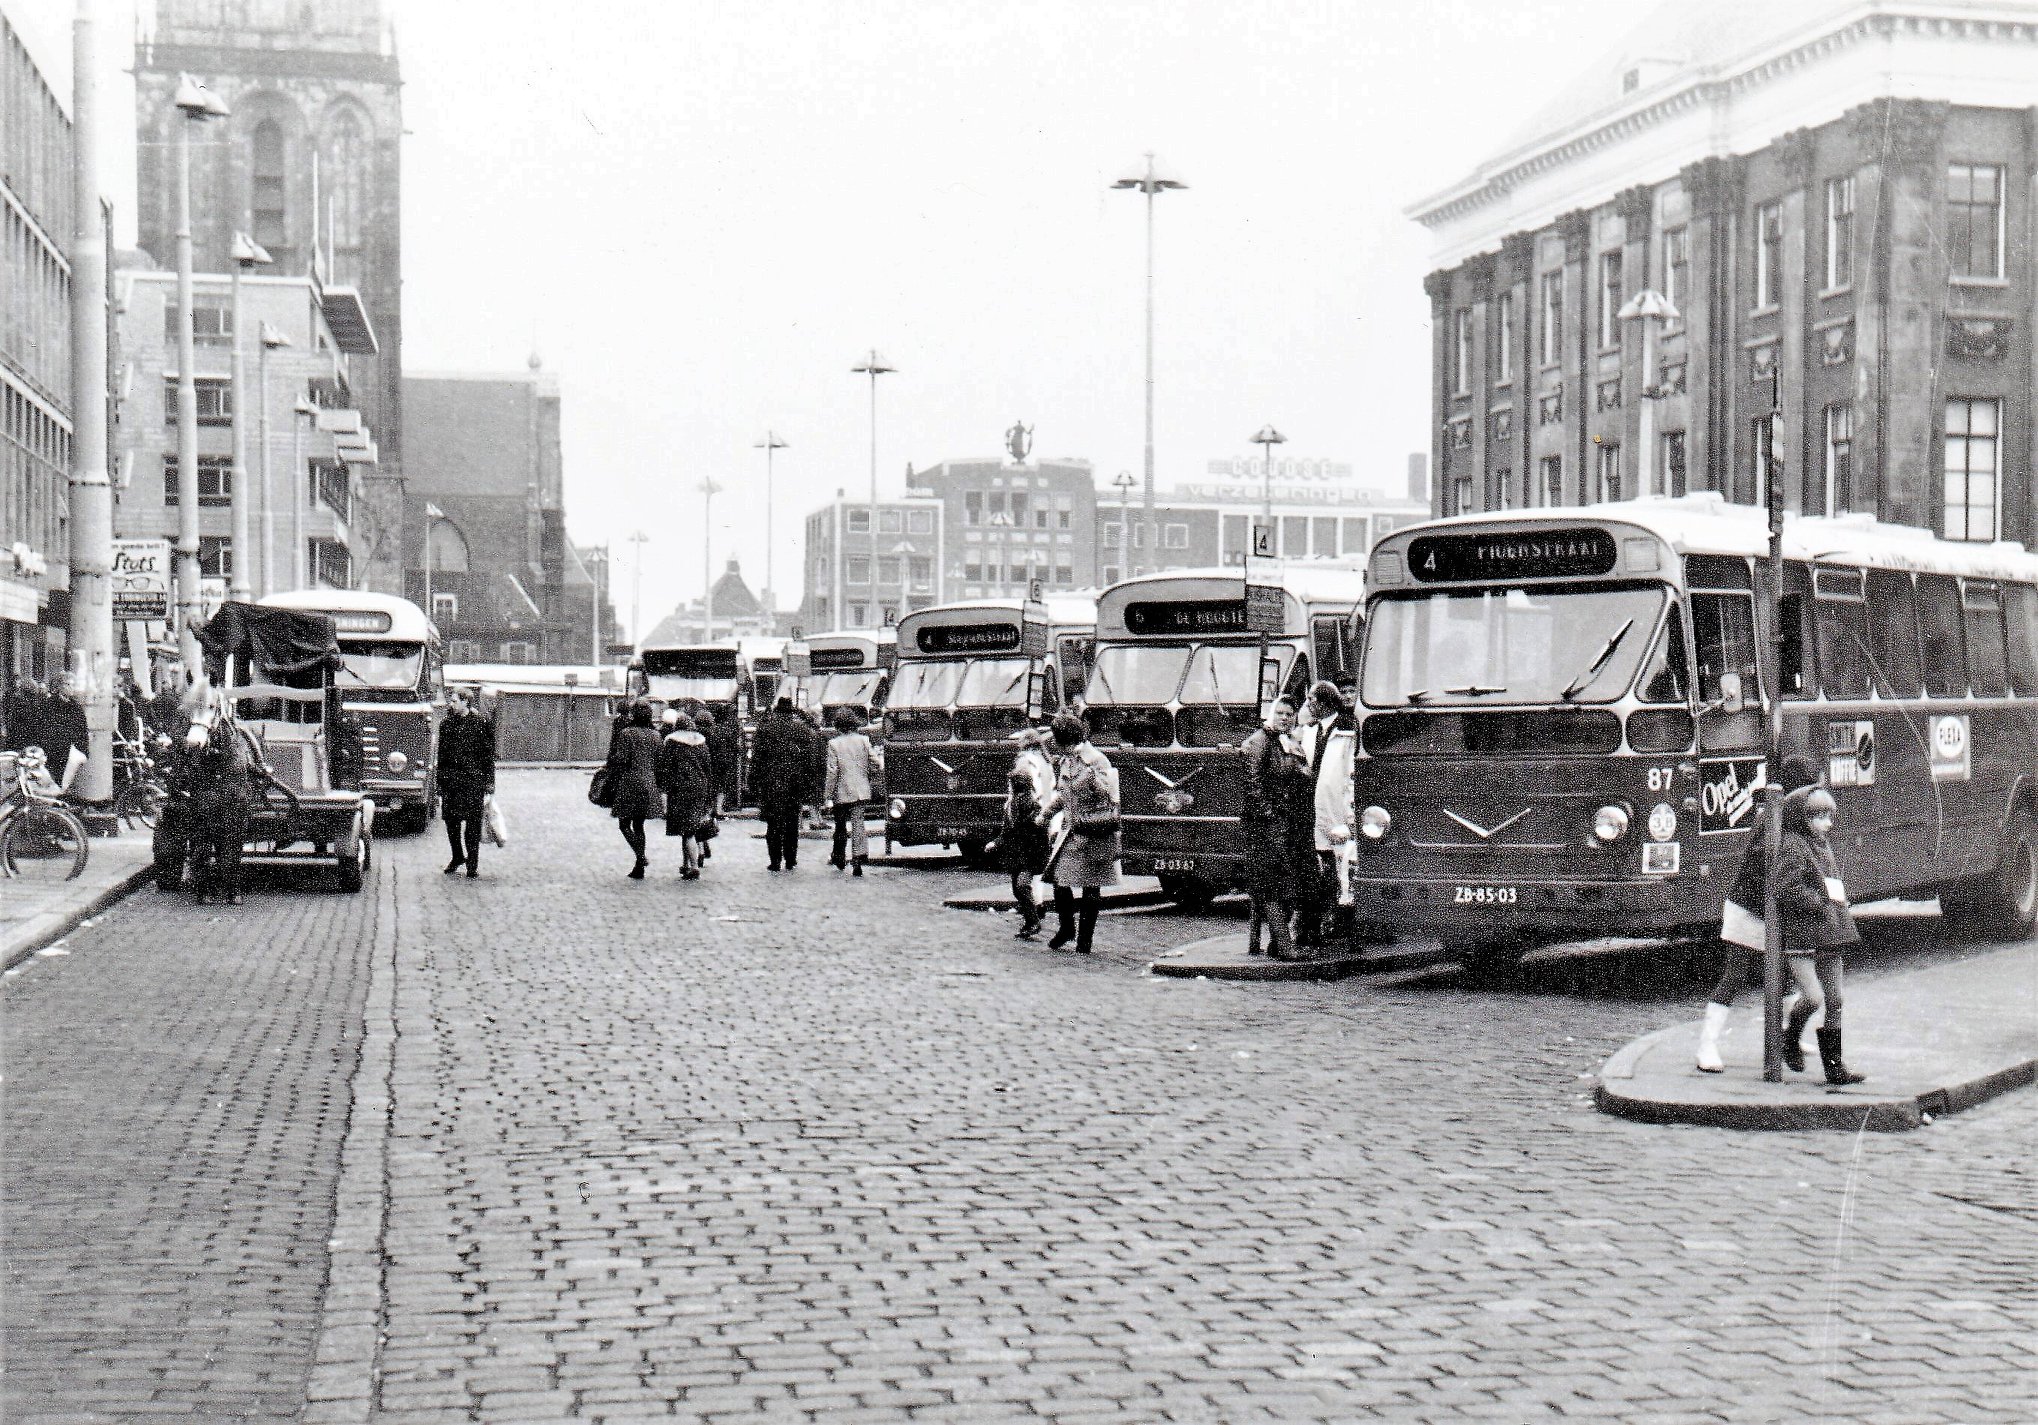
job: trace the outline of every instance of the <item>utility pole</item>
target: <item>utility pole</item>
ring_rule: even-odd
[[[711,477],[705,477],[698,487],[703,495],[703,554],[704,560],[703,631],[701,642],[705,644],[712,641],[713,619],[712,603],[714,579],[711,557],[711,498],[722,489]]]
[[[82,706],[88,731],[88,762],[74,788],[83,801],[104,802],[112,796],[112,738],[116,720],[111,592],[112,560],[112,497],[107,465],[106,249],[97,168],[98,100],[94,2],[78,0],[74,22],[73,116],[75,228],[71,253],[72,390],[73,434],[69,480],[70,517],[68,562],[70,595],[69,633],[71,694]]]
[[[242,278],[250,268],[274,261],[267,252],[244,233],[236,231],[231,241],[230,352],[229,396],[232,444],[232,464],[230,474],[231,546],[230,598],[246,603],[251,597],[254,559],[250,533],[251,491],[249,487],[246,452],[248,405],[244,380]]]
[[[634,545],[631,631],[632,641],[641,646],[644,636],[641,618],[641,586],[643,547],[651,538],[644,531],[639,530],[628,536],[628,541]]]
[[[766,563],[764,587],[766,609],[775,622],[777,611],[774,592],[773,535],[773,456],[776,450],[788,448],[788,444],[777,437],[774,431],[768,430],[763,437],[752,446],[766,450],[767,472],[765,499],[766,541]]]
[[[1770,374],[1770,412],[1766,430],[1767,450],[1768,580],[1765,595],[1770,644],[1767,731],[1767,787],[1763,833],[1767,869],[1777,866],[1782,832],[1782,712],[1784,631],[1781,622],[1783,574],[1784,458],[1781,364]],[[1774,875],[1764,876],[1764,1079],[1779,1083],[1783,1077],[1781,1008],[1784,971],[1781,930]]]

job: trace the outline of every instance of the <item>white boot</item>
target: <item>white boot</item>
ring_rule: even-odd
[[[1730,1006],[1708,1002],[1697,1048],[1696,1065],[1701,1072],[1718,1073],[1724,1071],[1724,1063],[1719,1050],[1719,1040],[1730,1013]]]

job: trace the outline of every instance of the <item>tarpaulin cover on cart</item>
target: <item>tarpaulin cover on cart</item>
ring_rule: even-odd
[[[294,674],[322,666],[338,669],[341,662],[333,619],[318,612],[226,602],[197,634],[210,666],[218,668],[231,656],[245,656],[253,666],[272,676]]]

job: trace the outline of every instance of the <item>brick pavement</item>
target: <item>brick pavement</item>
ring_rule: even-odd
[[[935,909],[952,874],[880,870],[855,883],[816,864],[773,877],[754,841],[724,837],[703,881],[680,884],[664,842],[650,881],[625,881],[626,852],[570,774],[506,773],[503,788],[521,839],[476,882],[440,877],[437,839],[384,845],[382,941],[359,925],[354,969],[385,953],[371,986],[344,1157],[320,1140],[312,1173],[339,1202],[315,1370],[297,1375],[310,1420],[783,1419],[1322,1420],[2026,1420],[2034,1415],[2030,1152],[2038,1095],[2018,1094],[1902,1138],[1640,1127],[1592,1112],[1589,1075],[1636,1033],[1689,1019],[1706,966],[1557,965],[1500,994],[1442,975],[1415,982],[1264,986],[1153,979],[1144,968],[1157,948],[1219,927],[1157,916],[1107,916],[1088,960],[1010,941],[1010,919]],[[165,1263],[219,1239],[211,1202],[161,1228]],[[192,1288],[135,1258],[136,1298]],[[228,1341],[214,1363],[247,1378],[260,1345]]]

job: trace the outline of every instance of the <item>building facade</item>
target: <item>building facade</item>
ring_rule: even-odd
[[[1787,509],[1812,513],[1858,511],[1962,540],[2033,540],[2032,429],[2038,242],[2032,199],[2038,152],[2038,15],[2000,3],[1867,3],[1844,9],[1796,1],[1765,6],[1665,7],[1621,63],[1592,76],[1498,161],[1410,211],[1435,234],[1442,266],[1431,274],[1435,505],[1438,512],[1581,503],[1713,489],[1742,504],[1763,502],[1776,456]],[[1675,315],[1637,315],[1629,304],[1647,291],[1666,297]]]
[[[613,628],[613,615],[566,530],[559,382],[533,359],[525,373],[418,374],[406,378],[404,400],[410,431],[403,556],[405,595],[429,610],[447,645],[449,661],[585,665],[601,631]]]
[[[1023,598],[1036,580],[1047,590],[1089,586],[1096,579],[1097,499],[1090,462],[1066,459],[1020,463],[988,458],[945,461],[907,474],[908,489],[940,501],[943,557],[935,560],[936,586],[931,603],[973,598]]]
[[[4,225],[4,247],[0,247],[0,695],[21,679],[45,680],[63,666],[68,616],[68,484],[72,433],[70,272],[67,254],[76,224],[71,117],[4,11],[0,9],[0,225]]]
[[[680,643],[697,643],[773,637],[782,633],[776,618],[758,593],[751,590],[741,573],[739,562],[731,558],[708,592],[706,603],[701,598],[683,602],[656,624],[638,646]]]
[[[401,79],[391,28],[379,0],[156,0],[154,26],[137,47],[138,241],[160,267],[173,268],[179,125],[188,123],[172,102],[181,75],[189,73],[230,106],[231,117],[198,126],[190,137],[192,235],[197,270],[226,271],[233,232],[246,231],[274,257],[277,274],[319,279],[334,307],[351,298],[379,350],[354,371],[355,402],[378,439],[379,465],[358,491],[354,519],[359,586],[394,592],[400,587],[403,453],[400,197]]]
[[[930,496],[878,502],[875,506],[876,528],[872,528],[873,506],[867,501],[849,501],[839,497],[806,516],[802,599],[797,624],[808,634],[843,628],[883,627],[894,624],[905,611],[944,602],[942,576],[945,545],[943,501]]]
[[[377,444],[355,404],[354,364],[362,360],[333,332],[319,285],[309,277],[246,277],[241,282],[243,372],[249,391],[233,389],[231,278],[208,274],[193,280],[194,378],[197,394],[200,567],[205,578],[233,577],[233,422],[245,422],[250,589],[257,595],[304,587],[358,588],[360,568],[357,526],[365,480],[377,457]],[[111,462],[115,491],[115,532],[119,537],[175,539],[179,522],[176,280],[173,273],[128,269],[115,273],[115,356],[117,403]]]

